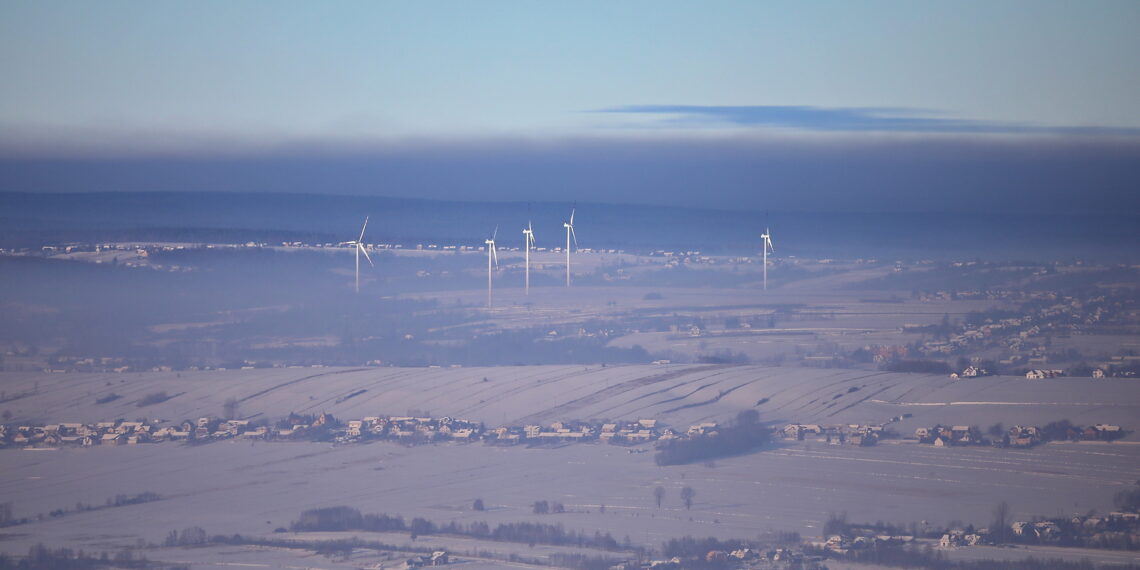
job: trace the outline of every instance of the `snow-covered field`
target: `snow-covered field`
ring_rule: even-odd
[[[558,449],[490,448],[472,443],[405,448],[384,443],[335,447],[329,444],[224,442],[203,446],[160,445],[50,451],[2,451],[1,495],[13,502],[16,516],[33,516],[80,502],[99,505],[108,496],[153,491],[165,497],[162,501],[63,516],[7,529],[0,550],[19,553],[38,541],[97,549],[143,540],[160,542],[170,530],[198,525],[212,534],[268,534],[310,508],[339,505],[437,521],[538,522],[559,523],[572,530],[600,529],[637,543],[655,545],[673,536],[751,537],[768,530],[785,529],[816,536],[829,512],[846,512],[851,520],[946,523],[955,520],[985,525],[996,502],[1008,500],[1016,516],[1112,510],[1112,494],[1136,480],[1140,446],[1049,445],[1030,450],[944,449],[914,445],[886,445],[870,448],[798,443],[765,452],[717,461],[715,465],[657,467],[650,456],[607,445],[573,445]],[[535,500],[562,501],[569,512],[558,515],[532,515],[530,505]],[[684,485],[698,492],[692,510],[685,510],[678,495]],[[667,489],[664,507],[655,507],[651,490],[659,484]],[[482,498],[489,510],[479,513],[469,509],[475,498]]]
[[[270,534],[310,508],[340,505],[437,521],[558,522],[570,530],[609,531],[619,540],[656,546],[671,536],[751,537],[768,530],[794,530],[816,536],[829,513],[847,512],[849,520],[944,524],[954,520],[986,526],[995,503],[1008,500],[1016,517],[1111,511],[1113,494],[1140,479],[1140,447],[1134,434],[1115,444],[1049,444],[1032,449],[938,448],[907,442],[887,442],[872,449],[794,441],[760,453],[718,460],[712,465],[656,467],[650,449],[579,443],[555,449],[497,448],[474,444],[444,444],[409,448],[387,443],[337,446],[313,443],[222,442],[199,446],[164,444],[40,451],[0,449],[0,499],[12,502],[15,517],[31,516],[82,503],[100,505],[115,494],[159,493],[162,501],[61,516],[3,530],[0,551],[22,554],[34,542],[98,549],[144,541],[161,542],[169,531],[199,525],[212,534]],[[929,424],[1044,423],[1065,417],[1076,423],[1115,423],[1135,431],[1140,413],[1140,382],[1121,380],[987,378],[952,382],[941,376],[754,366],[650,365],[642,366],[558,366],[435,369],[289,369],[133,374],[2,374],[0,379],[7,394],[34,393],[3,404],[16,421],[89,421],[143,417],[175,420],[220,414],[226,398],[240,399],[240,415],[276,418],[291,412],[330,412],[343,419],[416,410],[497,424],[597,418],[630,419],[650,417],[681,428],[700,421],[727,420],[743,409],[758,409],[763,420],[833,423],[881,422],[906,412],[914,417],[892,425],[902,434]],[[568,513],[533,516],[530,505],[536,500],[563,502]],[[160,390],[176,396],[161,404],[138,408],[137,400]],[[685,510],[678,493],[686,485],[698,492],[692,510]],[[664,507],[655,507],[652,491],[659,484],[667,489]],[[105,405],[93,402],[112,391],[123,397]],[[469,506],[481,497],[489,510],[475,513]],[[305,560],[280,559],[277,564],[306,566]],[[244,550],[239,562],[257,560]],[[368,391],[338,402],[361,388]]]
[[[1140,381],[1125,379],[1094,380],[1078,378],[1032,380],[1016,377],[991,377],[953,381],[944,376],[748,365],[661,365],[593,366],[566,365],[471,368],[314,368],[115,374],[0,373],[0,381],[8,394],[30,394],[0,406],[12,413],[12,421],[87,422],[146,417],[175,421],[221,415],[225,400],[235,398],[240,416],[276,419],[288,414],[329,412],[342,419],[414,412],[484,421],[488,426],[565,420],[654,418],[680,429],[697,422],[730,420],[740,410],[755,409],[769,422],[878,423],[908,413],[914,416],[891,426],[905,436],[918,427],[937,424],[989,426],[994,423],[1040,425],[1065,418],[1077,424],[1112,423],[1134,431],[1140,414]],[[174,397],[161,403],[139,408],[140,399],[160,391]],[[94,402],[113,393],[122,397],[102,405]]]

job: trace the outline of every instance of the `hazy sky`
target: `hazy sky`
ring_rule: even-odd
[[[174,155],[201,158],[303,153],[310,157],[362,153],[418,152],[442,160],[436,149],[487,145],[507,151],[590,146],[582,141],[624,141],[634,154],[652,151],[654,141],[702,145],[732,142],[759,152],[779,141],[824,145],[874,143],[903,145],[912,140],[980,140],[1009,147],[1116,145],[1131,157],[1140,138],[1140,2],[1005,1],[953,2],[678,2],[665,0],[612,2],[228,2],[70,2],[6,0],[0,8],[0,157],[25,168],[27,160],[95,157],[102,160]],[[19,169],[0,180],[0,190],[60,189]]]

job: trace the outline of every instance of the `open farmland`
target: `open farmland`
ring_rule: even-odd
[[[21,555],[36,543],[112,552],[139,545],[150,559],[202,568],[236,565],[339,568],[396,567],[411,553],[443,548],[473,569],[526,561],[578,567],[559,556],[634,558],[640,547],[661,558],[665,541],[686,536],[750,539],[773,547],[796,532],[809,542],[836,535],[824,529],[831,514],[845,513],[851,523],[884,521],[923,544],[937,543],[943,528],[988,527],[996,505],[1008,502],[1012,520],[1108,513],[1119,508],[1114,496],[1140,479],[1140,381],[1135,380],[1136,299],[1126,290],[1095,285],[1126,270],[1099,267],[1082,282],[1092,288],[1061,292],[1012,286],[1070,276],[1084,268],[989,265],[807,262],[772,266],[770,288],[763,291],[757,265],[732,258],[630,257],[576,265],[573,288],[565,288],[549,253],[528,296],[507,254],[488,307],[483,254],[391,253],[377,256],[382,276],[363,276],[361,296],[345,297],[346,256],[315,248],[286,252],[257,247],[223,252],[154,248],[130,275],[102,264],[35,265],[61,281],[106,278],[85,300],[51,293],[30,280],[8,326],[18,341],[5,347],[0,398],[8,448],[0,450],[0,514],[18,522],[0,531],[0,552]],[[406,525],[371,530],[290,529],[305,511],[340,506],[401,517]],[[747,444],[711,454],[674,454],[657,464],[655,441],[696,442],[703,452],[722,448],[701,434],[732,433],[745,410],[757,413]],[[525,525],[602,540],[494,540],[470,530]],[[1017,558],[1039,552],[1031,549],[941,550],[952,559]],[[201,528],[210,544],[192,548],[161,546],[173,532]],[[1020,442],[1025,426],[1069,425],[1090,429]],[[415,519],[468,530],[411,535]],[[331,556],[331,544],[357,535],[371,545]],[[1097,563],[1134,561],[1129,551],[1091,552]],[[938,426],[945,448],[915,438],[916,430]],[[250,281],[236,290],[215,278],[233,272]],[[1053,551],[1041,551],[1079,561],[1089,550]],[[141,278],[169,285],[135,291]],[[685,487],[697,493],[689,509],[681,496]],[[265,282],[291,284],[276,294]],[[989,446],[1006,434],[1009,448]],[[1029,381],[1028,369],[1050,377]]]
[[[15,421],[89,422],[142,417],[174,421],[221,415],[225,399],[236,399],[240,417],[278,419],[290,413],[330,413],[342,420],[380,414],[402,415],[411,411],[481,421],[487,425],[651,418],[680,429],[699,422],[729,420],[742,409],[756,409],[765,422],[882,423],[898,415],[913,414],[893,427],[903,435],[912,435],[915,428],[936,423],[985,426],[996,422],[1038,424],[1066,418],[1077,424],[1113,423],[1135,431],[1134,418],[1140,417],[1140,381],[1125,379],[1054,378],[1042,381],[1013,377],[987,377],[952,381],[942,375],[903,374],[874,371],[769,367],[753,365],[679,365],[462,367],[458,368],[305,368],[115,374],[75,374],[3,373],[7,394],[24,395],[2,404]],[[140,407],[147,395],[159,392],[172,396],[165,401]],[[103,404],[94,403],[112,394],[122,397]]]
[[[956,520],[985,524],[995,502],[1009,500],[1016,516],[1110,510],[1112,495],[1136,477],[1140,446],[1049,445],[1026,451],[982,449],[937,449],[927,446],[881,446],[869,449],[796,443],[761,453],[717,461],[716,466],[657,467],[649,454],[632,454],[616,446],[582,445],[553,449],[489,448],[479,445],[446,445],[406,448],[385,444],[351,446],[305,443],[224,443],[189,447],[159,445],[51,451],[5,451],[2,489],[21,517],[72,506],[78,501],[99,504],[106,496],[150,490],[165,497],[156,502],[51,518],[12,529],[1,544],[6,551],[21,552],[38,540],[94,548],[133,544],[139,538],[159,543],[169,531],[197,524],[212,533],[267,534],[295,519],[303,509],[345,504],[359,509],[438,521],[536,522],[559,523],[570,529],[600,529],[650,546],[672,536],[751,537],[768,530],[795,530],[816,536],[829,512],[842,510],[861,520],[950,522]],[[530,505],[535,500],[562,501],[569,512],[557,515],[532,515]],[[698,490],[693,510],[685,510],[677,496],[682,485]],[[651,491],[657,484],[667,488],[665,506],[655,508]],[[469,508],[474,499],[483,498],[489,510],[476,513]]]
[[[212,534],[273,535],[306,509],[340,505],[445,523],[530,521],[562,525],[569,530],[601,530],[637,545],[657,546],[667,538],[685,535],[747,538],[778,529],[817,536],[828,513],[845,511],[851,520],[987,524],[995,503],[1008,501],[1016,518],[1112,510],[1112,496],[1140,478],[1140,449],[1134,432],[1117,443],[1055,443],[1022,450],[983,447],[939,448],[896,439],[868,448],[782,440],[765,451],[694,465],[659,467],[648,446],[568,445],[552,448],[490,447],[472,442],[405,447],[389,443],[338,445],[324,443],[231,441],[191,446],[172,443],[49,450],[0,450],[0,496],[13,503],[14,516],[34,519],[5,533],[0,550],[21,553],[37,541],[93,549],[161,540],[169,531],[198,525]],[[329,412],[342,419],[415,410],[496,424],[547,423],[559,420],[652,418],[681,430],[693,423],[730,420],[740,409],[758,409],[762,422],[879,423],[907,412],[913,416],[890,426],[907,436],[917,426],[943,424],[1042,423],[1065,418],[1077,423],[1118,423],[1131,432],[1140,411],[1140,381],[990,377],[949,382],[944,376],[736,365],[633,365],[402,369],[398,368],[275,369],[127,374],[4,374],[8,394],[26,394],[3,404],[16,421],[89,421],[145,417],[175,421],[220,413],[225,399],[237,399],[240,416],[278,418],[292,412]],[[38,514],[146,491],[158,493],[163,500],[35,520]],[[565,514],[534,515],[530,505],[539,499],[564,503]],[[691,511],[685,509],[678,493],[687,485],[698,492]],[[162,390],[173,398],[140,408],[141,399]],[[656,508],[651,491],[659,485],[667,489],[663,507]],[[506,555],[514,547],[493,543],[484,545]],[[113,391],[122,397],[105,404],[93,403]],[[488,509],[477,513],[469,507],[479,497]]]

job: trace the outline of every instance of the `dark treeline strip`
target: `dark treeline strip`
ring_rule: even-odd
[[[697,436],[686,439],[675,439],[659,445],[655,458],[656,463],[663,466],[684,464],[743,454],[761,448],[771,440],[771,430],[758,422],[758,413],[754,410],[748,410],[738,414],[736,421],[730,426],[722,428],[714,435]]]
[[[429,555],[440,547],[426,546],[422,547],[389,544],[376,541],[368,541],[355,537],[331,540],[308,540],[261,538],[235,534],[230,536],[216,535],[209,538],[208,544],[247,545],[267,547],[309,550],[321,555],[347,557],[356,549],[366,549],[378,551],[403,552],[424,555]],[[506,561],[539,566],[553,565],[557,567],[575,570],[605,570],[622,561],[618,559],[580,554],[552,553],[548,561],[537,558],[528,558],[512,553],[507,556]],[[477,556],[483,558],[500,559],[501,555],[486,551],[468,552],[468,556]]]
[[[145,557],[136,557],[132,550],[123,550],[111,556],[106,552],[92,553],[81,550],[75,551],[69,548],[51,549],[41,543],[31,547],[25,557],[18,559],[0,552],[0,570],[86,570],[115,568],[116,569],[181,570],[189,567],[148,561]]]
[[[309,550],[325,555],[338,555],[345,556],[351,553],[353,549],[360,548],[382,551],[398,551],[422,554],[430,554],[438,547],[428,547],[400,546],[374,541],[365,541],[355,537],[345,539],[325,540],[306,540],[262,538],[234,534],[230,536],[222,535],[215,535],[209,538],[208,544],[249,545],[283,548],[297,548]]]
[[[135,495],[119,494],[107,498],[104,505],[96,506],[77,501],[73,509],[62,507],[48,512],[46,517],[56,518],[68,515],[100,510],[127,506],[162,500],[159,494],[147,491]],[[41,512],[35,518],[29,517],[16,518],[12,516],[12,501],[0,503],[0,528],[28,524],[36,521],[45,519],[45,514]]]
[[[402,517],[382,514],[361,514],[358,509],[344,506],[305,510],[296,522],[291,523],[290,530],[297,532],[334,531],[409,532],[413,538],[422,535],[446,535],[463,536],[497,541],[533,544],[562,545],[617,550],[621,547],[610,533],[596,532],[592,535],[578,531],[567,531],[560,523],[555,525],[525,522],[500,524],[492,528],[485,522],[479,521],[466,524],[451,522],[444,525],[439,525],[423,518],[415,518],[407,524]]]
[[[712,551],[720,551],[729,552],[740,549],[753,547],[750,543],[737,539],[719,540],[712,537],[701,539],[690,536],[670,539],[663,544],[662,549],[664,556],[669,558],[676,557],[686,558],[703,556]]]

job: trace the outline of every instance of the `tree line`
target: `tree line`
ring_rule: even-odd
[[[754,410],[747,410],[738,414],[732,425],[721,428],[714,434],[696,436],[685,439],[675,439],[664,442],[658,445],[655,461],[660,466],[684,464],[743,454],[760,448],[770,441],[770,430],[758,422],[758,413]]]
[[[132,550],[123,550],[111,556],[105,551],[98,554],[81,550],[75,551],[67,547],[52,549],[40,543],[29,548],[27,555],[22,558],[17,559],[5,553],[0,553],[0,570],[71,570],[120,569],[158,569],[177,570],[187,569],[188,566],[174,565],[152,562],[141,556],[136,557]]]
[[[609,533],[595,531],[592,535],[582,531],[568,531],[560,524],[549,524],[524,522],[499,524],[493,528],[485,522],[480,521],[464,524],[453,521],[446,524],[437,524],[429,520],[417,517],[407,524],[402,517],[383,514],[362,514],[358,509],[344,506],[305,510],[297,520],[291,523],[290,530],[297,532],[357,530],[379,532],[409,532],[413,538],[426,535],[452,535],[519,543],[575,546],[615,550],[620,548],[618,541]]]

